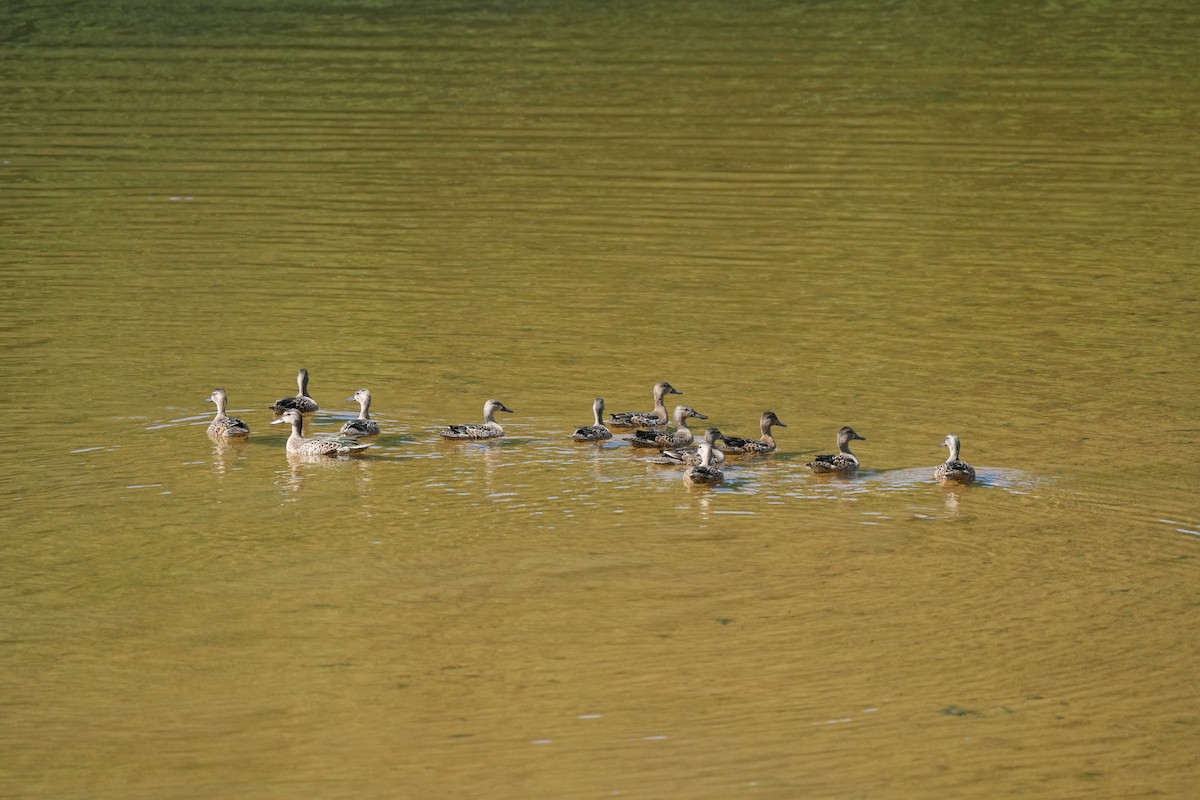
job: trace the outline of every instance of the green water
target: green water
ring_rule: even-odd
[[[6,421],[0,590],[0,795],[43,798],[284,797],[1188,797],[1200,776],[1200,698],[1197,694],[1198,404],[1200,14],[1188,3],[473,3],[9,4],[0,22],[0,398]],[[625,442],[580,447],[567,439],[602,395],[610,411],[647,410],[660,379],[727,433],[748,437],[767,408],[786,422],[773,457],[732,462],[720,488],[693,487]],[[312,463],[289,458],[267,406],[294,389],[297,367],[312,371],[313,432],[330,434],[357,411],[345,398],[366,385],[383,432],[364,459]],[[864,435],[856,478],[817,479],[803,467],[847,423]],[[445,423],[476,422],[489,396],[515,409],[498,443],[445,443],[435,433]],[[956,492],[931,481],[946,433],[958,433],[981,481]],[[253,431],[247,443],[220,445],[204,435],[218,385]]]

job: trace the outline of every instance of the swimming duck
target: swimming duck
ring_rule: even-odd
[[[514,413],[512,409],[507,408],[503,403],[497,400],[491,399],[486,402],[484,408],[485,423],[481,424],[471,424],[451,425],[446,429],[438,432],[442,437],[450,439],[488,439],[502,437],[505,433],[500,424],[495,421],[494,416],[497,411]]]
[[[700,463],[689,468],[684,474],[684,480],[689,483],[700,484],[710,484],[724,481],[724,474],[720,469],[712,465],[714,450],[711,444],[702,441],[699,446]]]
[[[371,392],[365,388],[359,388],[352,397],[347,398],[347,402],[358,402],[360,406],[359,416],[355,419],[346,422],[340,430],[341,435],[354,436],[374,436],[380,434],[380,429],[378,423],[370,418],[369,410],[371,403]]]
[[[652,459],[652,463],[693,466],[701,463],[701,458],[699,452],[699,444],[695,447],[690,447],[662,450],[660,458]],[[703,438],[703,442],[707,442],[713,448],[712,463],[716,464],[725,463],[725,454],[715,447],[716,440],[725,440],[724,435],[715,427],[706,428]]]
[[[296,409],[303,413],[311,413],[318,410],[318,405],[308,394],[308,388],[309,374],[307,369],[301,368],[298,373],[297,380],[299,391],[298,396],[281,398],[271,405],[271,410],[279,414],[289,409]]]
[[[689,406],[680,405],[675,408],[674,415],[676,430],[670,433],[642,430],[635,431],[629,441],[632,446],[639,447],[650,447],[662,449],[672,449],[686,446],[693,441],[694,435],[687,425],[687,418],[707,419],[706,415],[699,413]]]
[[[577,428],[571,436],[572,440],[580,442],[593,442],[607,440],[612,438],[612,432],[604,425],[603,418],[605,406],[603,397],[597,397],[593,404],[594,424]]]
[[[280,417],[272,421],[271,425],[288,423],[292,425],[292,431],[287,441],[286,449],[289,454],[320,455],[334,456],[357,454],[370,447],[370,443],[364,443],[348,437],[306,438],[302,436],[303,416],[297,409],[286,409]]]
[[[961,446],[959,436],[949,433],[941,445],[949,448],[949,458],[934,469],[934,477],[939,481],[945,483],[971,484],[976,478],[975,470],[967,463],[959,459],[959,455]]]
[[[656,427],[665,426],[669,420],[664,402],[665,394],[684,394],[665,382],[659,382],[654,385],[653,392],[655,407],[652,412],[623,412],[611,414],[610,426],[619,428]]]
[[[205,402],[211,402],[216,404],[216,415],[206,430],[209,436],[227,438],[248,436],[250,432],[247,424],[240,419],[226,416],[227,400],[226,390],[217,388]]]
[[[849,450],[849,443],[853,440],[867,440],[848,426],[840,429],[837,436],[839,452],[831,455],[819,455],[805,465],[815,473],[824,474],[851,474],[856,471],[859,465],[858,458]]]
[[[757,439],[750,439],[734,437],[723,437],[723,443],[719,449],[729,454],[765,454],[775,451],[777,446],[771,432],[773,426],[788,427],[771,411],[765,411],[760,418],[761,437]]]

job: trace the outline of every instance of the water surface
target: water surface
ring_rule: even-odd
[[[1079,797],[1187,796],[1200,776],[1196,657],[1198,266],[1197,13],[1190,4],[732,3],[694,3],[214,4],[12,5],[0,28],[0,201],[6,533],[0,539],[0,792],[25,797]],[[659,379],[729,434],[749,436],[766,408],[786,421],[775,456],[731,463],[722,487],[694,488],[623,441],[584,447],[566,440],[601,394],[612,411],[647,409]],[[384,432],[366,458],[313,463],[289,459],[266,406],[293,390],[297,367],[311,369],[315,432],[331,433],[355,412],[347,396],[367,385]],[[848,423],[865,436],[855,479],[818,479],[802,466]],[[443,443],[438,426],[476,420],[489,396],[516,409],[499,443]],[[976,487],[945,490],[930,479],[951,430],[981,475]],[[246,443],[214,444],[204,435],[217,385],[254,432]]]

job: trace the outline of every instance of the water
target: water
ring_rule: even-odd
[[[313,5],[10,6],[0,26],[1,403],[5,414],[5,534],[0,539],[0,793],[24,797],[967,797],[1188,796],[1200,775],[1196,648],[1198,274],[1195,11],[1190,4],[844,4],[718,3]],[[623,442],[579,446],[566,439],[602,394],[610,411],[645,410],[660,379],[730,435],[752,435],[763,409],[786,421],[775,456],[732,462],[720,488],[692,487]],[[290,393],[298,366],[311,369],[315,432],[333,432],[356,411],[344,398],[367,385],[384,432],[367,458],[314,463],[288,459],[266,406]],[[851,423],[864,469],[853,479],[814,478],[802,465]],[[443,443],[438,426],[476,420],[489,396],[515,409],[499,443]],[[946,432],[958,433],[981,481],[960,491],[931,481]],[[217,385],[254,432],[247,443],[215,444],[204,435]]]

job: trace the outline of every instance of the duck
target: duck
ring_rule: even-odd
[[[854,440],[867,440],[862,436],[856,433],[852,428],[845,426],[840,429],[837,435],[838,453],[829,455],[818,455],[810,462],[806,464],[814,473],[823,474],[841,474],[846,475],[854,473],[859,466],[859,461],[849,448],[849,443]]]
[[[612,433],[603,421],[605,403],[603,397],[597,397],[594,401],[593,405],[594,425],[578,427],[571,436],[572,440],[579,442],[594,442],[607,440],[612,438]]]
[[[498,400],[490,399],[484,404],[484,412],[485,422],[481,424],[470,424],[450,425],[447,429],[437,432],[443,437],[449,439],[473,439],[473,440],[497,438],[504,436],[504,431],[500,424],[495,421],[494,416],[496,412],[516,413]]]
[[[622,412],[610,414],[610,426],[622,428],[657,427],[665,426],[668,421],[667,411],[664,402],[665,394],[684,394],[666,382],[659,382],[654,385],[653,394],[655,406],[653,411],[647,412]]]
[[[767,454],[776,450],[777,445],[771,431],[773,426],[788,427],[771,411],[765,411],[760,418],[761,437],[757,439],[751,439],[735,437],[723,437],[723,442],[719,449],[728,454]]]
[[[946,483],[971,484],[976,478],[975,469],[965,462],[959,459],[961,445],[959,437],[954,434],[948,434],[941,444],[949,449],[949,455],[946,461],[935,468],[933,474],[939,482]]]
[[[211,396],[204,402],[211,402],[216,404],[216,414],[207,429],[208,436],[223,438],[247,437],[250,432],[247,424],[240,419],[226,416],[227,400],[227,394],[224,389],[218,388],[212,392]]]
[[[287,441],[286,449],[289,454],[332,456],[351,455],[360,453],[370,447],[370,443],[360,442],[351,437],[306,438],[302,435],[303,421],[303,414],[296,409],[286,409],[279,418],[274,420],[269,424],[291,424],[292,431]]]
[[[371,392],[366,388],[359,388],[352,397],[347,398],[347,402],[358,402],[360,406],[359,416],[355,419],[346,422],[340,429],[340,434],[348,436],[374,436],[380,434],[380,429],[378,423],[370,418],[369,410],[371,403]]]
[[[671,449],[661,451],[660,458],[652,460],[652,463],[693,466],[701,463],[699,451],[699,444],[695,447],[687,447]],[[725,463],[725,455],[721,450],[716,448],[716,441],[726,439],[718,428],[710,427],[705,430],[702,441],[707,443],[713,448],[712,463],[716,464]]]
[[[680,405],[675,408],[674,415],[676,430],[670,433],[645,430],[638,430],[633,433],[630,442],[631,446],[664,449],[671,449],[688,446],[693,440],[694,435],[687,425],[687,418],[707,419],[706,415],[701,414],[689,406]]]
[[[700,458],[700,463],[687,469],[684,474],[684,480],[689,483],[698,484],[709,484],[718,483],[724,480],[724,472],[711,464],[714,456],[714,449],[710,443],[702,441],[699,446],[698,450]]]
[[[281,398],[271,405],[271,410],[277,414],[281,414],[288,409],[296,409],[303,413],[311,413],[318,410],[319,406],[308,394],[309,373],[307,369],[302,368],[298,371],[297,378],[299,392],[298,396]]]

